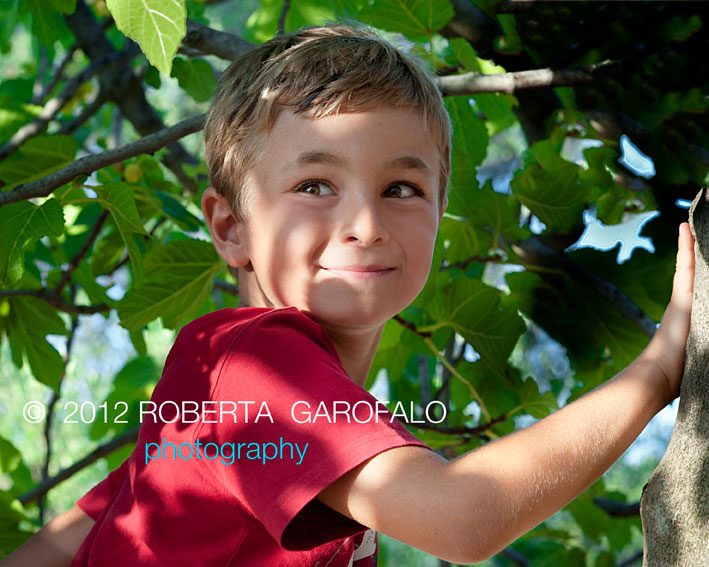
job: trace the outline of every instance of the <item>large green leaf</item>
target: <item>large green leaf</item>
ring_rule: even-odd
[[[23,254],[28,245],[46,235],[60,236],[64,228],[64,218],[62,208],[57,199],[49,198],[40,207],[25,201],[10,204],[0,208],[0,281],[5,285],[10,285],[16,282],[21,276],[24,269]]]
[[[223,266],[212,244],[204,241],[189,240],[178,242],[172,242],[153,250],[146,256],[144,264],[144,278],[140,285],[130,291],[121,303],[118,310],[122,325],[130,330],[137,329],[160,316],[167,328],[175,328],[197,310],[205,300],[212,287],[214,278]]]
[[[524,323],[515,308],[502,305],[502,292],[477,280],[463,277],[455,280],[446,285],[437,296],[433,298],[427,310],[429,314],[437,323],[424,331],[444,326],[450,326],[471,344],[481,356],[483,362],[499,374],[504,374],[507,364],[507,360],[525,327]]]
[[[29,104],[21,104],[16,107],[0,109],[0,144],[4,143],[23,125],[34,119],[42,110],[41,106]]]
[[[511,184],[515,194],[524,205],[546,225],[549,230],[568,231],[574,226],[582,223],[582,212],[587,201],[587,194],[584,188],[577,183],[578,175],[578,167],[566,161],[565,164],[555,168],[547,169],[529,165],[517,174]]]
[[[180,44],[186,33],[186,6],[184,0],[107,0],[106,4],[114,18],[116,25],[124,34],[138,42],[150,63],[166,75],[170,74],[173,58]]]
[[[43,177],[73,162],[78,145],[77,141],[69,135],[53,135],[51,136],[38,136],[30,139],[21,146],[18,151],[0,163],[0,177],[6,184],[2,189],[6,191],[22,183],[27,183]]]
[[[452,170],[450,182],[449,204],[447,210],[450,214],[470,217],[475,209],[469,201],[469,195],[477,189],[478,185],[475,174],[477,166],[481,164],[485,157],[489,138],[484,122],[477,115],[471,105],[470,98],[464,96],[448,97],[444,102],[451,119],[453,130],[452,161]]]
[[[124,245],[127,249],[132,263],[134,278],[139,281],[142,276],[142,268],[143,256],[140,239],[148,235],[143,226],[137,210],[134,189],[132,185],[124,182],[110,181],[103,186],[91,187],[97,194],[96,200],[86,196],[82,190],[75,188],[69,188],[57,193],[64,205],[98,202],[109,211]],[[96,248],[100,250],[102,259],[106,257],[105,250],[101,245],[102,240]],[[98,271],[94,268],[94,274],[103,273]],[[102,268],[106,268],[106,264],[101,264]],[[115,248],[110,247],[115,255]],[[115,239],[110,241],[115,244]],[[111,255],[110,260],[115,259]]]
[[[402,33],[413,38],[417,37],[428,36],[442,28],[454,16],[454,10],[449,0],[371,0],[359,11],[358,16],[361,20],[378,28]]]
[[[5,320],[2,324],[8,337],[12,352],[13,361],[17,367],[21,368],[25,354],[33,374],[37,380],[56,390],[63,370],[63,362],[62,358],[55,348],[46,341],[46,334],[67,334],[66,327],[55,309],[45,301],[34,297],[17,296],[7,298],[9,305],[9,312]]]
[[[32,17],[32,31],[44,46],[48,47],[52,47],[55,42],[66,28],[66,26],[61,15],[74,13],[76,4],[76,0],[22,0],[20,3],[20,10],[22,14],[30,13]]]
[[[177,78],[180,85],[195,101],[202,102],[209,100],[213,93],[216,86],[216,82],[214,78],[214,72],[210,64],[206,61],[202,59],[196,59],[192,60],[182,57],[176,57],[173,62],[172,75]]]

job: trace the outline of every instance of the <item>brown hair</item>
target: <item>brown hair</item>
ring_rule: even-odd
[[[352,112],[378,106],[390,106],[419,109],[440,151],[439,184],[439,206],[443,203],[450,173],[451,124],[433,76],[421,61],[402,52],[371,31],[340,25],[330,25],[277,36],[237,59],[224,71],[213,96],[204,131],[206,160],[209,168],[211,183],[219,193],[227,197],[237,218],[242,219],[246,206],[243,184],[246,172],[252,166],[279,114],[285,108],[292,108],[295,113],[305,112],[314,119],[342,112]]]

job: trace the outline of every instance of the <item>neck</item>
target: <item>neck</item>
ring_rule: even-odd
[[[318,322],[323,328],[334,344],[344,368],[351,380],[363,387],[364,386],[378,346],[385,323],[375,327],[357,329],[334,327]],[[240,269],[238,278],[240,302],[239,307],[274,307],[273,303],[267,298],[251,271]]]
[[[344,368],[351,379],[360,386],[364,387],[368,375],[380,340],[384,324],[377,327],[353,332],[350,328],[345,332],[322,325],[335,346]]]

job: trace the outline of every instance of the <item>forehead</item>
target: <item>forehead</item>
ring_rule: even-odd
[[[269,167],[283,173],[313,164],[325,164],[337,167],[362,167],[361,160],[365,159],[370,167],[395,168],[416,170],[435,178],[440,157],[436,143],[420,113],[414,109],[379,107],[373,109],[335,114],[315,119],[286,110],[280,113],[266,139],[262,156]]]

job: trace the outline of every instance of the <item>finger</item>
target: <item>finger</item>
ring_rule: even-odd
[[[673,282],[672,301],[676,306],[686,310],[691,309],[694,275],[694,264],[695,260],[694,249],[694,239],[690,229],[689,224],[685,222],[680,225],[679,229],[678,246],[678,250],[676,262],[676,268]]]

